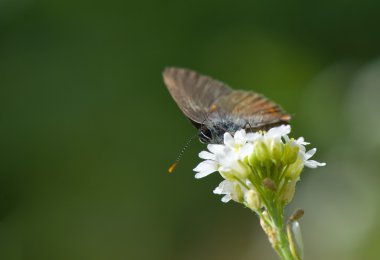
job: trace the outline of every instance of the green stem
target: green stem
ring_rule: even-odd
[[[272,245],[277,252],[282,258],[284,260],[296,260],[296,258],[295,258],[290,250],[290,245],[288,239],[284,230],[284,228],[283,224],[279,224],[281,225],[276,225],[272,228],[274,228],[277,235],[277,240],[278,238],[277,245]]]
[[[298,257],[293,255],[290,248],[290,244],[286,233],[283,218],[283,207],[279,206],[274,203],[270,203],[270,207],[266,210],[268,215],[260,214],[260,218],[266,218],[265,223],[268,223],[270,226],[264,229],[268,236],[272,246],[281,258],[283,260],[300,260]]]

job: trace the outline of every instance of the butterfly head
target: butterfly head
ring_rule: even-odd
[[[198,132],[198,136],[201,143],[205,144],[212,143],[213,139],[213,136],[211,130],[205,127],[201,127]]]
[[[224,134],[227,132],[231,133],[231,134],[237,131],[240,127],[232,122],[226,121],[222,118],[215,118],[211,117],[208,122],[204,124],[198,128],[198,136],[201,143],[206,144],[219,144],[223,143],[224,138]]]

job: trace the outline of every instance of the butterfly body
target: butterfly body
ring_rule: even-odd
[[[213,117],[206,121],[202,127],[197,130],[199,130],[199,134],[200,140],[202,143],[223,143],[223,137],[225,132],[233,133],[240,129],[243,122],[238,122],[241,120],[237,121],[232,119],[234,118],[217,118]],[[201,137],[206,137],[205,139]]]
[[[278,105],[267,99],[263,96],[252,91],[233,90],[228,86],[221,82],[188,69],[169,67],[164,70],[163,75],[165,83],[174,100],[185,115],[199,131],[199,137],[201,142],[206,143],[223,143],[223,136],[225,132],[233,133],[242,128],[249,132],[254,132],[260,130],[266,130],[274,126],[288,123],[290,119],[290,115],[286,114]]]

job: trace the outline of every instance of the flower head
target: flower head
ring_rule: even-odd
[[[254,133],[248,133],[243,129],[236,132],[233,137],[230,133],[224,133],[224,144],[209,144],[207,147],[208,151],[202,151],[198,156],[204,160],[194,169],[196,178],[202,178],[214,172],[218,171],[225,180],[214,190],[214,193],[224,195],[221,201],[226,202],[233,200],[244,204],[251,208],[255,205],[259,205],[265,193],[272,192],[275,197],[284,204],[290,202],[293,196],[296,183],[304,167],[315,168],[319,166],[323,166],[326,164],[312,160],[308,160],[316,153],[316,148],[306,151],[305,146],[309,144],[302,137],[297,139],[289,138],[288,135],[291,130],[290,125],[282,125],[280,126],[271,128],[268,132],[261,131]]]

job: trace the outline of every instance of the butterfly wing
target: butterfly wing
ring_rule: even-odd
[[[216,100],[232,92],[231,88],[223,83],[206,76],[200,74],[191,70],[173,67],[169,67],[164,70],[163,75],[164,81],[171,95],[181,110],[192,122],[194,124],[199,126],[207,117],[211,110],[212,105],[214,104]]]
[[[216,100],[215,104],[221,117],[228,118],[241,128],[246,128],[254,130],[262,129],[266,129],[276,125],[287,123],[290,121],[291,117],[282,110],[280,106],[269,100],[260,94],[250,91],[244,91],[239,90],[235,91],[232,91],[228,94]]]

